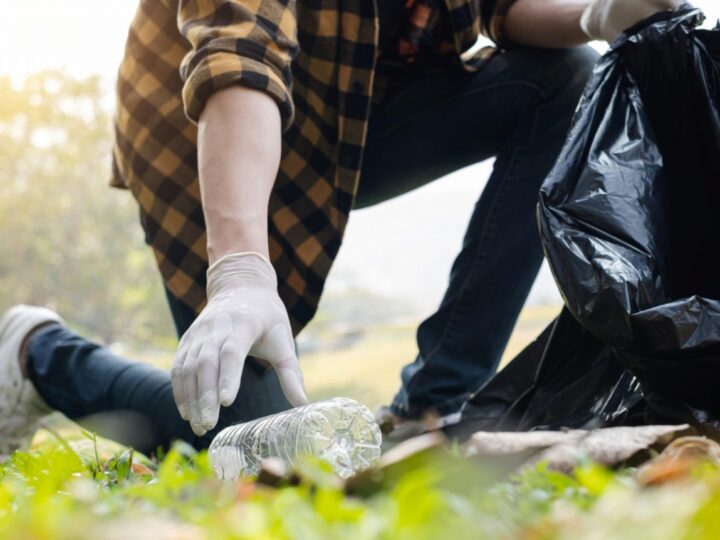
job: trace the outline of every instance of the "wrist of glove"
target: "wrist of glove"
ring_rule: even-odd
[[[290,403],[295,406],[307,403],[303,382],[287,312],[277,293],[277,280],[273,267],[265,257],[257,253],[236,253],[224,257],[212,265],[207,272],[208,304],[182,338],[171,371],[173,391],[178,409],[182,418],[189,421],[196,435],[203,435],[217,424],[220,406],[228,406],[234,402],[238,393],[245,360],[248,355],[267,361],[276,371],[284,393]]]
[[[617,39],[620,35],[624,31],[645,19],[661,11],[675,11],[683,4],[684,0],[595,0],[585,9],[580,22],[582,30],[593,40],[603,40],[611,43]]]

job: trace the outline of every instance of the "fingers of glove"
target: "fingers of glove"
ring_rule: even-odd
[[[201,436],[204,432],[201,427],[198,398],[197,379],[197,374],[199,363],[199,357],[201,349],[201,343],[193,343],[190,347],[185,359],[183,366],[182,373],[183,382],[187,400],[187,408],[189,420],[194,433]]]
[[[252,338],[247,334],[236,333],[227,340],[220,351],[219,365],[219,400],[222,406],[230,406],[235,400],[239,391],[244,364],[249,350],[252,345]]]
[[[283,392],[290,403],[294,406],[305,405],[308,401],[304,389],[303,378],[295,352],[294,342],[289,324],[276,324],[268,333],[259,345],[258,349],[260,353],[259,357],[268,361],[275,367]]]
[[[614,42],[622,32],[649,17],[660,11],[677,9],[683,2],[683,0],[597,0],[589,5],[581,17],[580,24],[584,32],[594,39],[602,39],[610,43]]]
[[[645,19],[661,11],[675,10],[682,4],[684,0],[615,0],[609,4],[608,19],[608,26],[619,33],[627,29]]]
[[[202,348],[198,359],[197,376],[198,401],[197,403],[200,420],[200,425],[205,431],[209,431],[217,424],[219,413],[218,388],[219,372],[219,350],[217,346],[213,344],[205,343]]]
[[[276,365],[276,370],[284,395],[294,407],[302,406],[308,403],[308,399],[304,387],[303,376],[297,358],[293,357],[286,360]]]
[[[183,367],[189,347],[182,342],[175,356],[171,372],[171,381],[174,399],[180,415],[183,420],[189,421],[188,402],[188,397],[185,388],[183,376]]]
[[[682,1],[678,0],[644,0],[635,4],[634,15],[634,21],[629,21],[635,24],[661,11],[674,11],[681,5]]]

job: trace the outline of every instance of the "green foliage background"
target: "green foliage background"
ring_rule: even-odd
[[[129,192],[109,188],[111,141],[111,103],[107,102],[108,92],[98,77],[77,80],[59,72],[42,72],[19,83],[7,77],[0,78],[0,232],[0,310],[20,302],[47,306],[55,309],[74,327],[103,342],[128,341],[144,344],[167,344],[173,341],[173,332],[158,273],[150,251],[144,244],[137,216],[137,207]]]

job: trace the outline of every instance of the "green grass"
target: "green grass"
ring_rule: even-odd
[[[336,539],[511,538],[537,539],[618,538],[678,539],[715,538],[720,526],[720,469],[706,466],[691,480],[650,489],[637,486],[630,470],[613,472],[589,463],[577,469],[573,477],[550,471],[542,464],[517,476],[503,474],[504,461],[467,461],[448,450],[434,450],[354,485],[351,493],[320,465],[297,485],[270,487],[249,481],[223,482],[214,479],[207,455],[178,444],[159,464],[118,446],[107,447],[86,433],[84,439],[67,440],[48,437],[30,452],[17,453],[0,468],[0,538],[8,540],[185,539]]]

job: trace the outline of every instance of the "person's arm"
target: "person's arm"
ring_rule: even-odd
[[[591,4],[593,0],[517,0],[509,10],[504,25],[504,30],[507,38],[518,44],[549,48],[560,48],[576,46],[588,42],[590,38],[585,34],[580,25],[580,20],[587,7]]]
[[[192,46],[179,71],[184,80],[183,97],[187,117],[198,123],[198,172],[208,241],[207,304],[181,339],[171,372],[173,391],[180,415],[189,422],[196,435],[203,435],[217,424],[220,406],[230,406],[238,394],[246,356],[250,355],[269,362],[276,371],[286,398],[293,406],[307,403],[288,314],[278,294],[277,277],[268,257],[268,202],[278,169],[281,150],[281,130],[292,122],[291,61],[297,50],[294,4],[279,0],[252,2],[245,0],[180,0],[178,4],[178,29]]]
[[[282,129],[290,126],[294,112],[291,91],[291,63],[298,50],[294,4],[281,0],[264,0],[260,2],[245,0],[178,0],[178,29],[192,48],[183,61],[179,72],[184,80],[182,95],[187,117],[198,124],[198,164],[203,208],[207,227],[209,260],[211,264],[226,254],[245,251],[255,251],[267,256],[267,203],[277,172],[280,158]]]
[[[623,31],[657,12],[677,9],[684,0],[517,0],[508,10],[503,27],[504,35],[514,43],[539,47],[556,48],[577,46],[592,39],[600,39],[610,42],[614,41]]]
[[[207,232],[209,261],[208,278],[208,304],[182,338],[171,373],[174,393],[181,417],[190,421],[194,433],[202,435],[216,425],[220,406],[233,403],[238,393],[245,359],[250,354],[267,361],[276,369],[284,392],[292,405],[307,403],[287,313],[278,295],[275,272],[268,259],[268,201],[278,170],[281,147],[281,122],[277,103],[263,92],[239,86],[218,91],[208,101],[200,117],[198,137],[199,180]]]
[[[203,209],[206,223],[208,252],[210,264],[231,253],[257,252],[268,258],[268,201],[278,170],[281,148],[281,120],[276,102],[265,93],[240,86],[234,86],[216,93],[208,101],[200,118],[198,134],[198,166]]]

